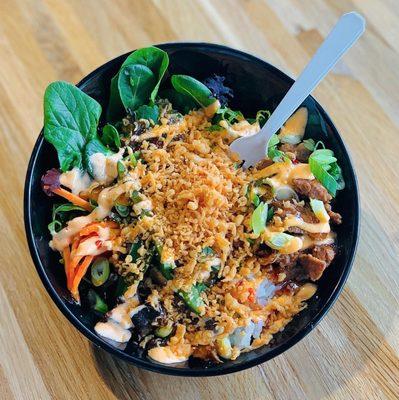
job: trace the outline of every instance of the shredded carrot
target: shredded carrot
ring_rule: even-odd
[[[67,285],[68,289],[70,289],[71,283],[72,281],[70,265],[70,250],[69,246],[66,246],[63,250],[63,255],[65,271],[67,281]]]
[[[88,268],[93,260],[94,256],[88,255],[90,256],[85,256],[83,260],[77,267],[76,272],[74,276],[72,286],[70,290],[72,295],[78,302],[80,301],[78,288],[80,282],[86,273]]]
[[[106,227],[111,229],[115,229],[119,228],[119,226],[116,222],[112,221],[103,221],[101,222],[95,222],[86,226],[79,232],[79,236],[85,236],[90,234],[94,232],[98,232],[99,227],[103,227],[104,228]]]
[[[62,197],[63,197],[75,205],[79,206],[83,208],[88,211],[92,211],[93,210],[93,206],[87,201],[76,195],[62,188],[56,188],[58,189],[53,189],[52,192]]]

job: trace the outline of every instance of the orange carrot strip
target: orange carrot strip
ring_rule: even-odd
[[[63,254],[65,273],[67,281],[67,286],[69,290],[70,287],[71,280],[70,275],[70,250],[69,246],[66,246],[63,250]]]
[[[88,225],[82,229],[79,233],[79,235],[80,237],[89,235],[93,233],[98,233],[99,227],[101,226],[97,223],[92,224]]]
[[[68,200],[75,205],[79,206],[90,212],[91,210],[92,212],[93,208],[89,202],[70,192],[62,188],[52,189],[53,193],[54,193]]]
[[[80,283],[92,261],[94,257],[94,256],[89,255],[91,256],[85,256],[83,261],[82,262],[77,268],[73,281],[71,289],[71,293],[75,299],[79,302],[80,301],[78,288]]]

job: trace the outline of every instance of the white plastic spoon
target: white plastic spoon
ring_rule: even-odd
[[[350,47],[352,46],[365,30],[365,21],[363,17],[355,12],[350,12],[342,16],[332,30],[299,77],[289,90],[260,131],[256,135],[238,138],[230,146],[231,151],[238,153],[241,160],[245,161],[242,167],[247,168],[254,165],[265,157],[266,152],[270,138],[281,128],[286,121],[301,104],[330,70]]]

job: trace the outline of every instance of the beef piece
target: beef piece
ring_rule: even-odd
[[[280,268],[292,268],[296,263],[298,259],[299,254],[300,253],[296,252],[295,253],[287,254],[278,254],[277,258],[275,262]]]
[[[308,235],[310,238],[316,241],[320,241],[326,239],[328,237],[328,233],[310,233],[309,231]]]
[[[338,225],[342,223],[342,216],[338,213],[332,211],[331,206],[331,205],[327,203],[325,206],[327,212],[331,219],[331,222]]]
[[[329,245],[325,245],[319,246],[320,245],[316,246],[312,249],[312,255],[322,261],[326,262],[327,266],[329,266],[334,258],[336,253],[333,247]]]
[[[280,150],[287,153],[292,153],[294,154],[296,159],[300,162],[307,162],[312,151],[306,148],[304,144],[302,143],[295,145],[287,143],[285,143],[280,146]]]
[[[307,149],[303,143],[301,143],[297,145],[295,152],[297,160],[301,162],[308,162],[309,157],[312,152],[311,150]]]
[[[321,246],[315,246],[312,250],[312,254],[301,254],[298,259],[300,264],[302,265],[309,275],[310,279],[314,281],[319,279],[322,275],[323,271],[330,265],[335,256],[335,251],[333,247],[329,245],[323,245]]]
[[[317,199],[322,201],[326,203],[330,201],[332,198],[328,191],[323,187],[321,183],[314,179],[313,180],[298,178],[293,179],[293,186],[294,190],[300,194],[309,198]]]
[[[303,206],[289,201],[273,201],[271,205],[275,208],[275,215],[280,217],[281,219],[285,219],[288,215],[301,216],[304,222],[311,223],[315,223],[319,222],[317,218],[311,209],[308,205]],[[303,233],[298,230],[300,228],[292,228],[291,233]]]
[[[271,159],[265,158],[257,163],[256,166],[257,170],[260,170],[269,166],[273,164],[273,160]]]
[[[323,272],[327,266],[326,262],[317,258],[310,254],[301,254],[299,257],[299,261],[300,263],[308,274],[311,280],[314,281],[318,280],[322,275]]]

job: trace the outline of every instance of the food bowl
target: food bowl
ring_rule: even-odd
[[[166,374],[189,376],[210,376],[230,373],[246,369],[269,360],[287,350],[307,335],[325,315],[339,295],[351,269],[357,245],[359,226],[359,202],[356,178],[350,158],[343,142],[334,125],[324,110],[311,96],[304,103],[309,109],[309,119],[305,136],[323,140],[329,148],[333,150],[340,164],[345,182],[345,188],[339,192],[334,202],[334,210],[342,214],[343,223],[336,228],[338,251],[337,256],[318,282],[318,291],[308,302],[308,307],[294,317],[282,332],[277,333],[268,345],[240,355],[237,359],[214,365],[207,365],[189,362],[181,364],[165,365],[154,362],[134,346],[116,347],[96,334],[94,330],[94,316],[71,301],[66,286],[63,268],[60,267],[58,254],[50,249],[48,244],[50,237],[47,226],[50,219],[53,200],[45,195],[41,188],[40,179],[45,172],[58,164],[56,150],[44,140],[42,131],[37,140],[28,166],[25,185],[24,206],[25,229],[30,250],[35,266],[46,289],[57,306],[73,325],[95,345],[122,359],[139,367]],[[216,73],[226,77],[225,84],[233,89],[234,97],[230,104],[233,109],[238,109],[248,116],[254,115],[257,110],[266,108],[272,111],[293,83],[290,77],[266,62],[249,54],[220,45],[201,43],[172,43],[157,46],[168,52],[170,59],[169,74],[186,74],[202,80]],[[108,101],[110,80],[119,69],[127,53],[106,63],[81,80],[77,86],[99,102],[105,110]]]

